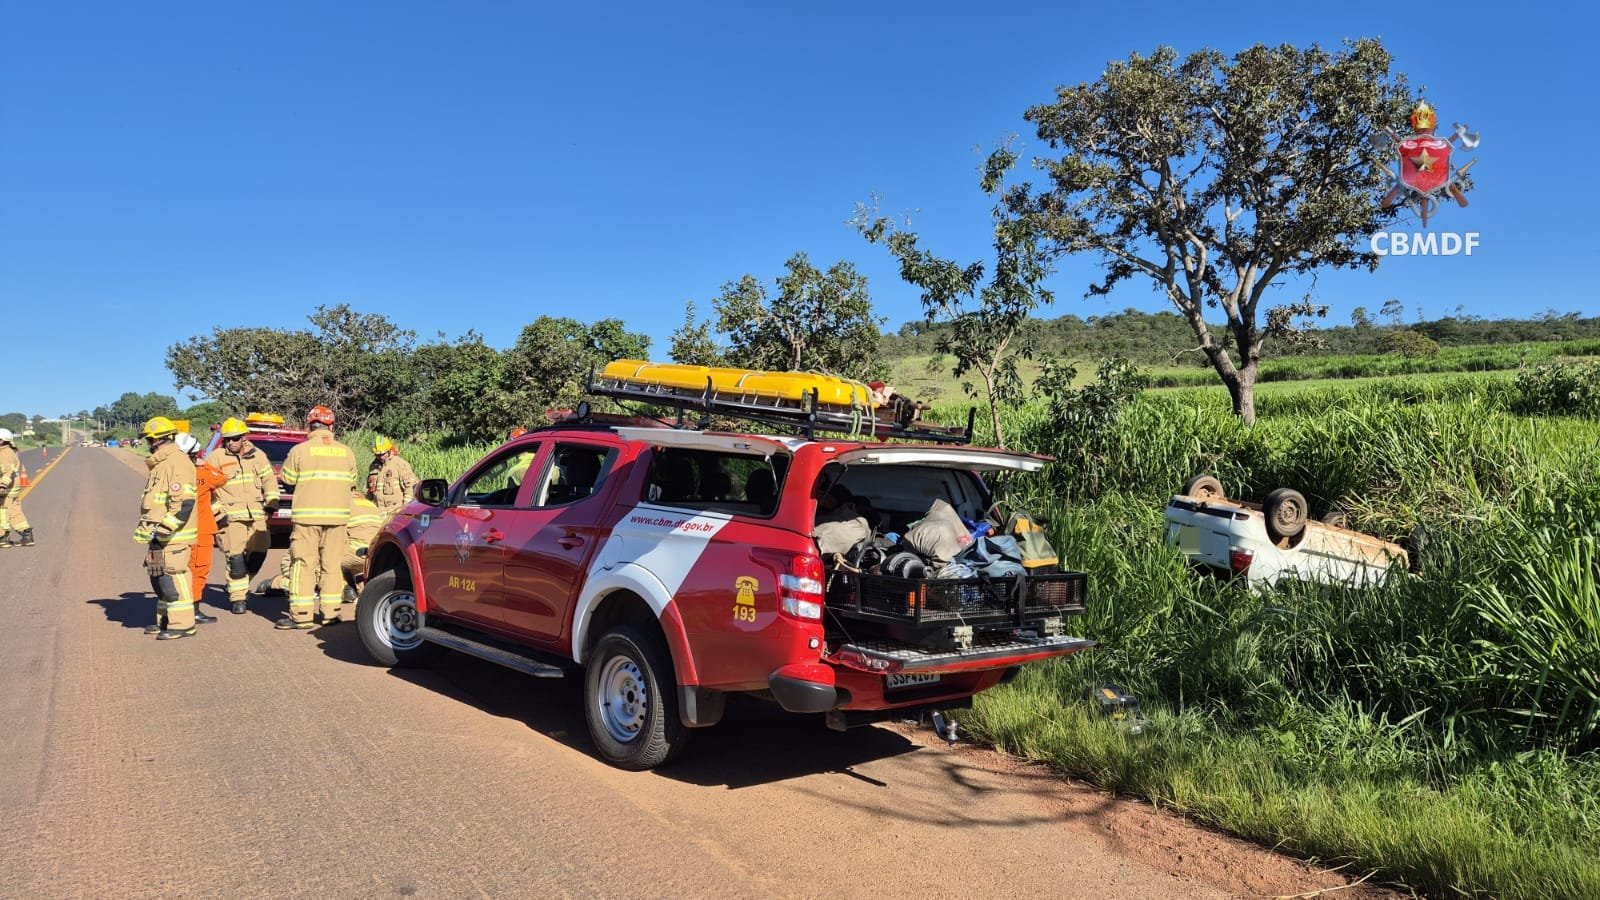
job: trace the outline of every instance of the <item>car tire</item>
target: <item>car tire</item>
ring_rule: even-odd
[[[425,614],[420,611],[408,576],[404,576],[399,570],[391,569],[375,576],[369,580],[359,597],[355,616],[360,636],[368,651],[377,662],[385,666],[407,668],[427,666],[446,651],[438,645],[422,640],[418,632],[425,623]]]
[[[1183,490],[1183,495],[1205,500],[1222,500],[1226,499],[1222,485],[1219,479],[1211,475],[1198,475],[1188,481]]]
[[[620,768],[637,771],[658,767],[681,752],[688,739],[688,730],[680,720],[675,678],[668,651],[661,637],[634,626],[622,625],[603,635],[587,662],[584,684],[584,708],[591,735],[601,759]]]
[[[1275,541],[1296,537],[1305,529],[1308,513],[1307,502],[1303,494],[1293,489],[1281,488],[1269,493],[1263,507],[1268,533]]]
[[[264,551],[247,551],[245,555],[248,578],[248,580],[254,581],[263,566],[268,553]]]

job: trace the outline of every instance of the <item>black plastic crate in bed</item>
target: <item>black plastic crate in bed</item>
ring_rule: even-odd
[[[1013,609],[1014,584],[1009,580],[995,581],[974,579],[926,578],[919,579],[863,574],[854,577],[856,597],[862,610],[923,619],[957,618],[988,613],[1006,614]]]
[[[1082,614],[1085,610],[1087,595],[1087,574],[1080,572],[1064,572],[1047,575],[1029,575],[1024,596],[1024,609],[1029,612],[1051,610],[1066,614]]]

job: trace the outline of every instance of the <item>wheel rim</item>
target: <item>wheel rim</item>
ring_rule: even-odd
[[[1304,511],[1299,504],[1291,499],[1285,499],[1278,506],[1275,512],[1275,521],[1281,530],[1293,528],[1304,521]]]
[[[414,594],[407,591],[396,591],[385,595],[378,603],[375,614],[380,627],[375,629],[380,639],[392,649],[402,651],[412,649],[421,644],[419,632],[423,624],[424,614],[418,609]]]
[[[636,739],[643,729],[648,715],[650,698],[646,680],[640,667],[630,658],[623,656],[614,656],[605,663],[600,674],[597,700],[599,716],[608,736],[621,743],[629,743]]]

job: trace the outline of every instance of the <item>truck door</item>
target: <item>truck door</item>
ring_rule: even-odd
[[[620,448],[597,436],[594,440],[566,439],[554,444],[550,452],[540,459],[530,507],[518,511],[517,528],[506,557],[504,613],[506,627],[517,636],[559,649],[576,594],[587,572],[588,561],[606,536],[602,518],[610,505],[606,500]]]
[[[514,532],[519,503],[532,492],[526,474],[536,470],[540,444],[524,443],[503,450],[481,463],[455,486],[442,513],[432,517],[421,537],[423,582],[430,611],[492,628],[501,627],[507,537]]]

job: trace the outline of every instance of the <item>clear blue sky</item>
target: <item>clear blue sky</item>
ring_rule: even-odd
[[[1462,308],[1480,316],[1532,315],[1546,309],[1600,313],[1591,280],[1596,251],[1595,19],[1510,5],[1268,4],[1257,9],[1201,4],[984,4],[883,3],[591,4],[584,10],[514,2],[0,2],[0,307],[6,326],[0,409],[51,415],[110,402],[124,390],[173,392],[162,356],[167,345],[217,326],[300,326],[316,304],[345,303],[386,314],[425,337],[475,328],[501,348],[539,314],[621,318],[652,337],[660,357],[688,299],[705,312],[721,284],[748,271],[770,284],[789,254],[805,249],[819,265],[849,258],[869,277],[876,306],[893,327],[920,316],[917,300],[879,248],[868,246],[845,224],[855,203],[880,193],[886,212],[910,211],[932,250],[967,260],[986,256],[988,202],[975,185],[983,151],[1014,132],[1038,149],[1020,114],[1061,84],[1096,79],[1108,60],[1161,45],[1234,51],[1257,42],[1336,45],[1343,37],[1380,36],[1448,123],[1462,120],[1483,134],[1470,209],[1446,209],[1434,228],[1481,231],[1483,245],[1472,258],[1390,258],[1376,274],[1325,274],[1315,287],[1335,323],[1393,296],[1433,317]],[[1094,269],[1085,261],[1062,268],[1053,315],[1163,308],[1142,284],[1105,299],[1080,299]]]

